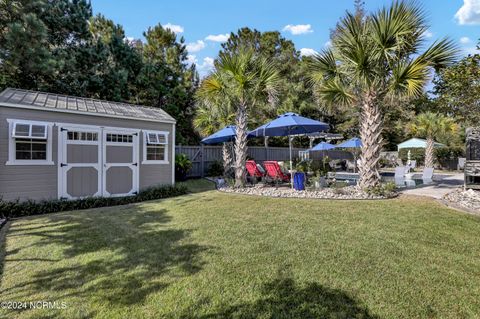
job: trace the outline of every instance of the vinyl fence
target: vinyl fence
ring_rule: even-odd
[[[193,165],[188,177],[204,177],[210,166],[216,161],[222,161],[222,146],[189,146],[177,145],[175,150],[176,154],[182,153],[187,155],[192,162]],[[268,147],[252,146],[248,148],[248,156],[259,162],[262,162],[267,160],[288,161],[289,159],[289,148],[281,147]],[[299,151],[304,151],[307,149],[299,148],[292,148],[292,157],[294,158],[298,157]]]

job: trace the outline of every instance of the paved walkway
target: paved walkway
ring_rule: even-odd
[[[408,188],[400,190],[401,194],[432,197],[437,199],[441,199],[445,195],[450,192],[456,188],[463,186],[464,180],[464,176],[462,172],[461,174],[447,175],[443,175],[439,181],[435,181],[434,184],[422,186],[419,186],[415,188]],[[436,179],[434,176],[434,180]]]

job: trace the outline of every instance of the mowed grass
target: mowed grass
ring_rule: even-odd
[[[36,301],[65,302],[67,308],[0,312],[6,318],[317,318],[480,318],[480,218],[448,209],[429,199],[403,198],[385,201],[334,201],[253,197],[204,191],[212,186],[196,180],[195,187],[197,193],[175,198],[125,206],[45,215],[15,220],[2,230],[0,297],[4,301]]]

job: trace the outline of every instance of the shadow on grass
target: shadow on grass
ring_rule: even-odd
[[[34,237],[33,249],[48,249],[60,247],[63,254],[60,262],[42,263],[38,270],[34,269],[30,276],[16,285],[0,292],[5,297],[16,298],[48,293],[58,300],[67,297],[84,298],[91,301],[106,302],[113,306],[130,305],[142,303],[149,294],[162,290],[179,277],[192,275],[202,269],[203,263],[199,254],[211,248],[191,243],[188,239],[192,230],[186,229],[178,229],[170,225],[171,218],[164,209],[156,209],[151,206],[134,205],[96,210],[74,212],[65,214],[54,214],[42,216],[41,224],[54,225],[50,228],[23,227],[16,230],[13,225],[7,236],[23,236]],[[5,262],[20,260],[23,256],[16,256],[18,252],[14,250],[6,255]]]
[[[218,312],[203,316],[188,315],[180,316],[184,318],[218,319],[223,318],[289,318],[300,318],[304,319],[317,318],[350,318],[377,319],[378,317],[369,313],[368,309],[360,304],[346,293],[340,290],[325,287],[313,282],[300,285],[296,284],[292,278],[279,276],[279,277],[263,285],[261,289],[261,296],[255,302],[249,303],[245,303],[223,307]],[[189,313],[194,313],[194,309]]]

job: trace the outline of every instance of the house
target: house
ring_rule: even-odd
[[[126,196],[136,194],[139,190],[154,185],[174,183],[175,120],[163,110],[130,104],[25,90],[8,88],[0,93],[0,196],[5,200],[75,199],[92,196]]]
[[[405,141],[397,145],[398,150],[402,149],[403,148],[426,148],[427,141],[424,139],[416,138],[412,138],[410,139]],[[445,145],[441,143],[435,142],[434,145],[434,147],[444,147]]]

